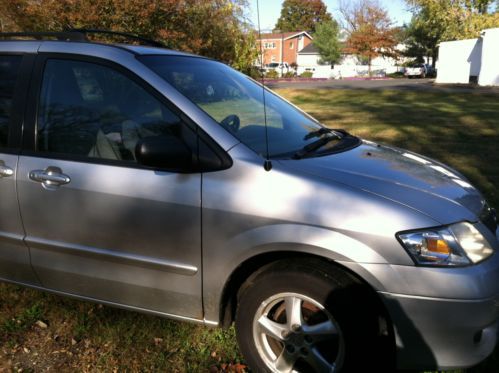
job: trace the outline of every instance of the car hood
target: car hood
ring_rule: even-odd
[[[456,171],[440,163],[423,156],[404,150],[364,141],[361,145],[348,151],[325,156],[283,161],[283,164],[297,171],[366,191],[407,206],[420,212],[443,224],[447,224],[462,220],[476,221],[485,204],[483,197],[463,176]]]

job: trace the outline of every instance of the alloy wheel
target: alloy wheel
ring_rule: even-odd
[[[318,372],[338,372],[341,368],[344,357],[344,341],[342,333],[338,324],[322,304],[302,294],[294,293],[280,293],[272,296],[262,302],[255,315],[253,323],[253,337],[258,351],[262,359],[270,370],[274,372],[307,372],[312,370]]]

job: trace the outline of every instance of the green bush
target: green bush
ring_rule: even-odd
[[[395,78],[403,78],[405,77],[403,72],[394,72],[396,73],[387,74],[386,77]]]
[[[300,75],[301,78],[312,78],[313,74],[314,73],[310,71],[306,71],[301,74]]]
[[[401,66],[406,67],[411,67],[415,64],[424,64],[425,62],[425,60],[421,58],[415,58],[404,62]]]
[[[253,66],[248,69],[242,72],[244,73],[252,78],[256,80],[261,80],[262,76],[262,73],[258,67],[254,66]]]
[[[279,73],[275,70],[270,70],[266,73],[265,78],[270,79],[275,79],[279,78]]]
[[[295,73],[292,71],[288,71],[290,72],[287,72],[283,74],[283,78],[293,78],[295,77]]]

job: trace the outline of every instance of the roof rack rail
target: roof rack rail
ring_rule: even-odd
[[[132,34],[128,33],[107,30],[91,29],[69,29],[59,32],[0,32],[0,39],[30,38],[38,40],[56,39],[63,41],[82,41],[80,42],[90,41],[88,38],[88,34],[99,34],[123,37],[132,40],[139,41],[144,44],[156,47],[166,47],[163,43]]]
[[[7,38],[30,38],[38,40],[43,40],[49,38],[54,38],[58,40],[67,41],[86,41],[86,37],[85,34],[66,31],[62,32],[0,32],[0,38],[6,39]]]

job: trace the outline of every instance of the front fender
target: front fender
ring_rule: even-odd
[[[312,254],[323,256],[333,260],[346,261],[352,261],[362,263],[387,263],[387,260],[367,245],[340,232],[323,228],[311,226],[292,224],[274,224],[274,225],[259,227],[236,236],[227,243],[227,250],[230,248],[237,248],[237,254],[233,262],[228,265],[233,268],[251,257],[264,252],[273,251],[301,251]],[[290,248],[295,246],[295,250]]]
[[[273,224],[252,229],[235,236],[216,250],[210,250],[210,254],[205,256],[203,266],[211,269],[204,272],[203,281],[204,287],[205,320],[218,320],[220,313],[220,304],[225,286],[234,272],[247,261],[259,255],[273,253],[283,253],[283,259],[291,252],[304,253],[321,257],[335,261],[380,264],[388,264],[387,260],[373,249],[364,243],[337,231],[313,226],[294,224]]]

